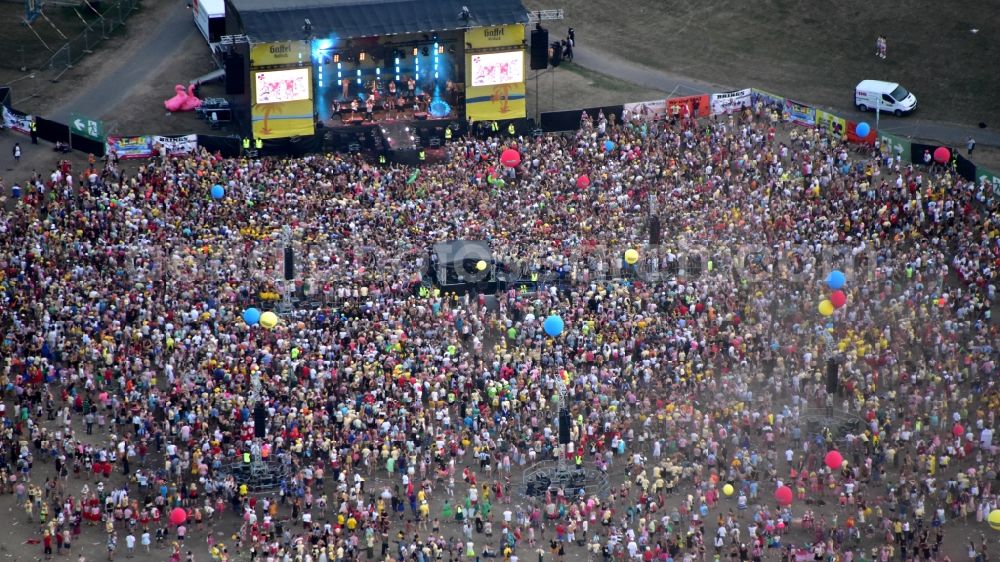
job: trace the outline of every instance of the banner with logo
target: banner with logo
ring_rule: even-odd
[[[116,152],[121,159],[147,158],[157,156],[159,146],[165,147],[169,156],[177,156],[191,153],[197,150],[197,135],[191,134],[178,136],[157,136],[153,135],[137,136],[109,136],[106,140],[106,153]]]
[[[738,112],[751,105],[751,98],[752,90],[748,88],[736,91],[723,93],[716,93],[711,95],[711,115],[730,114]]]
[[[523,45],[525,38],[525,26],[520,24],[514,24],[489,27],[484,27],[471,29],[465,32],[466,49],[487,49],[496,47],[517,46]]]
[[[675,115],[682,117],[688,116],[703,117],[709,116],[711,111],[710,96],[706,94],[700,95],[671,98],[666,101],[666,110],[668,115],[672,117]]]
[[[785,110],[788,120],[793,123],[804,126],[813,127],[816,125],[816,110],[806,105],[787,99],[785,101]]]
[[[3,127],[26,134],[30,134],[31,125],[33,118],[29,115],[24,114],[9,108],[3,105]]]
[[[146,158],[153,155],[153,141],[151,136],[108,136],[106,139],[106,154],[115,153],[122,159],[141,158]]]
[[[306,65],[311,65],[309,41],[280,41],[278,42],[256,44],[251,47],[250,66],[254,68],[269,66],[289,66],[301,64]]]
[[[752,89],[751,100],[755,107],[759,103],[760,103],[769,108],[778,108],[784,111],[784,106],[785,98],[759,89]]]
[[[193,134],[188,135],[170,136],[153,136],[154,146],[158,144],[163,145],[166,149],[168,154],[172,156],[185,155],[197,151],[197,135]]]
[[[816,112],[816,124],[820,127],[824,127],[833,137],[844,139],[848,132],[847,121],[840,117],[831,113],[817,109]]]
[[[666,105],[665,100],[655,100],[651,101],[628,103],[624,104],[624,111],[633,116],[638,115],[643,119],[649,121],[662,119],[666,114]]]

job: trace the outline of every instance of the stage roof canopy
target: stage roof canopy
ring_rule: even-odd
[[[339,39],[442,31],[509,24],[527,24],[527,11],[519,0],[290,0],[283,2],[272,0],[227,0],[238,14],[243,26],[243,32],[254,42],[267,42],[308,39],[303,23],[308,19],[312,27],[312,38],[334,37]],[[461,17],[463,6],[468,8],[470,16],[467,20]]]

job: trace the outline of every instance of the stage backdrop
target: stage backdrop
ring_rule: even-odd
[[[524,46],[525,33],[523,24],[470,29],[465,33],[466,51],[466,117],[475,122],[484,121],[518,119],[526,117],[526,95],[525,80],[527,64]]]
[[[253,45],[251,49],[251,69],[249,78],[251,93],[253,132],[254,138],[269,139],[314,135],[313,104],[313,91],[309,43],[305,41],[286,41]]]

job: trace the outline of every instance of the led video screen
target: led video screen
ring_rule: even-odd
[[[256,96],[255,103],[259,104],[278,103],[310,99],[310,75],[308,67],[299,69],[262,72],[255,72]]]
[[[524,81],[524,51],[518,51],[471,55],[472,86],[488,86],[512,83],[518,83]]]

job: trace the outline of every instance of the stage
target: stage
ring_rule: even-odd
[[[415,144],[432,149],[432,142],[444,141],[444,128],[450,123],[506,121],[525,119],[526,12],[519,0],[415,0],[401,4],[374,0],[292,0],[279,11],[263,0],[231,0],[232,14],[227,10],[226,41],[221,42],[227,80],[227,91],[238,128],[248,136],[263,140],[302,139],[317,136],[364,147],[377,143],[370,129],[402,123],[412,134]]]

